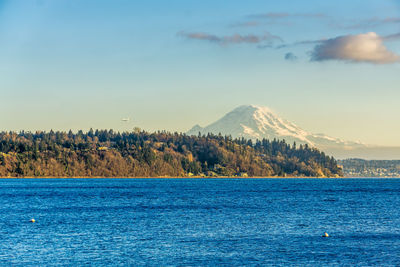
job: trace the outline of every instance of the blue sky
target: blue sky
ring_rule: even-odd
[[[400,62],[400,1],[254,1],[218,1],[214,0],[190,1],[158,1],[46,0],[0,1],[0,103],[3,110],[0,120],[0,130],[59,130],[99,128],[112,128],[118,130],[129,130],[136,126],[152,131],[158,129],[185,131],[198,123],[203,126],[217,119],[235,107],[244,104],[268,106],[281,115],[309,131],[367,143],[400,146],[398,118],[400,114]],[[126,117],[130,118],[130,122],[121,122]]]

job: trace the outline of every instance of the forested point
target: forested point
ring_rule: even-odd
[[[316,149],[305,145],[288,144],[283,140],[262,140],[254,142],[244,139],[234,139],[229,136],[215,135],[211,134],[194,136],[188,136],[184,134],[163,132],[150,133],[143,131],[125,132],[121,133],[110,130],[91,130],[86,133],[80,131],[76,133],[70,132],[4,132],[0,133],[0,177],[188,177],[192,176],[205,177],[316,177],[342,177],[342,171],[334,158],[328,156]]]

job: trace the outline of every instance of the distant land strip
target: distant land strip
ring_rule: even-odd
[[[383,178],[400,178],[400,160],[367,160],[355,158],[349,158],[351,159],[339,160],[339,164],[343,167],[344,176],[349,177],[366,177]]]

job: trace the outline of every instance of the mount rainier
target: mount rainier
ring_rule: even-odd
[[[313,134],[303,129],[291,122],[280,117],[269,108],[252,105],[243,105],[228,113],[217,121],[203,128],[198,125],[195,126],[186,133],[189,135],[194,135],[211,133],[215,134],[230,135],[234,138],[242,138],[255,140],[258,139],[284,139],[288,143],[306,144],[324,151],[328,154],[340,158],[358,157],[367,158],[391,158],[399,154],[399,148],[385,148],[374,146],[366,145],[359,142],[347,141],[321,134]]]

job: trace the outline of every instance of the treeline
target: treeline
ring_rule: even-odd
[[[176,177],[196,176],[205,177],[223,176],[230,177],[240,176],[242,177],[261,176],[265,177],[278,176],[333,177],[342,176],[342,172],[334,158],[328,156],[314,148],[304,145],[297,146],[288,144],[284,141],[274,140],[263,140],[255,142],[243,139],[233,139],[229,136],[211,135],[188,136],[184,134],[163,132],[151,133],[140,131],[119,133],[112,130],[91,130],[86,133],[80,131],[76,133],[70,132],[4,132],[0,133],[0,177],[159,177],[163,176]]]

